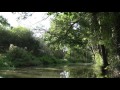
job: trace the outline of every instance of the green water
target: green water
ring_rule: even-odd
[[[88,65],[74,64],[70,64],[72,65],[60,66],[56,66],[52,67],[54,66],[50,67],[52,66],[46,67],[34,67],[22,68],[18,68],[14,70],[0,70],[0,76],[4,78],[60,78],[60,73],[64,71],[70,72],[69,73],[69,78],[90,78],[94,77],[93,72],[91,66],[92,65]]]

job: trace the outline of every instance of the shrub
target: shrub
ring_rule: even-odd
[[[61,64],[65,63],[65,61],[60,59],[57,59],[56,57],[48,55],[44,55],[39,57],[37,57],[33,55],[29,52],[22,48],[12,45],[9,49],[9,51],[7,53],[7,59],[13,63],[15,67],[24,67],[28,66],[26,67],[30,66],[34,66],[49,65],[54,65]]]
[[[13,46],[15,47],[11,47],[13,48],[8,50],[10,51],[7,52],[7,59],[8,57],[10,61],[14,63],[13,64],[16,66],[14,67],[28,66],[32,66],[37,64],[39,62],[36,63],[35,61],[36,57],[34,56],[29,52],[24,49],[20,48],[16,46]]]
[[[41,56],[43,57],[39,57],[39,59],[43,65],[55,65],[62,64],[64,61],[60,59],[58,59],[53,56]]]
[[[5,55],[1,55],[0,53],[0,69],[12,69],[14,67],[11,61],[9,61]]]

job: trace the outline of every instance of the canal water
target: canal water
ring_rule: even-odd
[[[50,67],[52,66],[42,67],[31,67],[23,68],[19,68],[12,70],[0,70],[0,78],[93,78],[94,76],[93,71],[91,66],[93,65],[90,64],[70,64],[72,65],[58,66],[54,66]]]

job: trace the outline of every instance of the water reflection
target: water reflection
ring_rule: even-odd
[[[70,74],[70,72],[68,72],[64,70],[64,71],[60,73],[60,78],[69,78]]]
[[[92,65],[75,65],[77,64],[73,65],[60,66],[52,67],[37,67],[25,68],[21,68],[13,70],[0,70],[0,76],[1,76],[0,78],[4,78],[2,77],[7,78],[90,78],[94,77],[93,70],[91,66]]]

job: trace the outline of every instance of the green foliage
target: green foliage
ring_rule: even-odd
[[[19,67],[32,66],[45,65],[58,64],[62,62],[63,61],[56,60],[60,58],[62,54],[59,55],[59,51],[57,54],[56,53],[53,53],[47,46],[42,39],[33,37],[33,33],[29,30],[27,28],[21,27],[20,26],[16,28],[12,28],[11,30],[8,30],[3,27],[0,28],[0,53],[8,53],[4,55],[6,55],[6,60],[9,60],[15,67]],[[58,58],[55,58],[53,54],[56,54],[55,56]],[[13,45],[12,47],[10,46]]]
[[[31,66],[36,66],[40,65],[38,66],[45,65],[55,65],[64,63],[64,61],[56,58],[53,56],[49,56],[45,55],[40,57],[37,57],[33,55],[29,52],[22,48],[16,47],[18,46],[13,46],[12,49],[11,47],[7,53],[7,59],[11,61],[15,67],[24,67],[28,66],[26,67]]]
[[[3,27],[0,27],[0,51],[2,52],[6,52],[6,50],[8,50],[10,44],[14,44],[15,45],[23,48],[26,47],[28,51],[31,51],[32,53],[37,55],[38,51],[37,51],[39,47],[39,42],[40,41],[36,40],[37,39],[33,37],[33,32],[32,32],[26,28],[21,27],[13,28],[12,30],[8,30]]]
[[[8,19],[6,19],[2,16],[0,16],[0,26],[6,27],[10,27],[10,25],[7,20]]]
[[[39,57],[39,59],[42,63],[44,65],[55,65],[62,64],[66,63],[64,60],[55,58],[54,56],[41,56],[43,57]]]
[[[44,57],[40,57],[40,61],[41,61],[43,65],[53,64],[56,63],[55,58],[52,58],[48,56],[42,56]]]
[[[51,13],[48,14],[54,14],[55,16],[55,18],[53,18],[53,22],[52,20],[50,31],[49,31],[47,36],[49,36],[49,40],[54,43],[51,44],[57,43],[64,44],[68,44],[70,47],[71,48],[75,46],[79,45],[79,47],[86,48],[87,52],[93,53],[95,57],[96,61],[99,61],[99,57],[96,58],[95,52],[99,50],[99,54],[102,58],[100,59],[104,62],[108,62],[108,58],[107,54],[104,54],[101,48],[97,47],[97,45],[103,45],[105,48],[105,53],[109,50],[113,42],[111,36],[112,38],[113,24],[113,17],[111,13],[97,12],[62,12],[58,13],[54,12],[57,14]],[[76,60],[76,58],[73,58],[74,54],[72,57],[72,52],[68,55],[70,55],[71,59]],[[86,56],[83,54],[86,52],[82,51],[84,53],[80,56],[83,58],[81,59],[85,59],[82,56],[88,57]],[[90,49],[90,47],[92,47],[94,46],[97,48]],[[90,55],[92,56],[92,54],[91,54],[88,55],[91,59]],[[103,63],[104,66],[108,64]],[[100,70],[101,67],[98,66]],[[99,62],[95,62],[98,63],[99,65]],[[79,50],[78,47],[77,49]],[[111,41],[112,43],[110,43]],[[81,54],[80,52],[79,54]],[[108,21],[109,20],[111,21]]]
[[[10,60],[8,60],[6,56],[1,54],[0,55],[0,69],[14,69],[14,66]]]
[[[9,60],[18,66],[43,65],[49,65],[58,64],[65,61],[59,59],[66,59],[70,62],[75,63],[81,62],[88,63],[92,62],[96,63],[93,66],[95,75],[98,77],[102,77],[101,74],[101,67],[104,66],[106,67],[103,69],[109,69],[109,71],[113,71],[117,68],[120,72],[119,58],[120,60],[120,13],[118,12],[48,12],[48,15],[52,15],[54,16],[51,22],[51,26],[48,32],[46,33],[45,34],[44,39],[43,41],[38,38],[33,37],[33,33],[29,30],[27,28],[19,27],[8,30],[7,26],[9,26],[10,25],[6,22],[8,21],[2,17],[0,17],[0,25],[1,23],[0,30],[0,51],[1,53],[5,53],[8,49],[10,44],[15,44],[13,45],[19,46],[11,50],[9,50],[7,54],[7,59]],[[26,12],[27,13],[23,13],[24,19],[28,17],[30,13]],[[1,57],[1,65],[2,67],[4,61],[3,57]],[[27,47],[26,51],[22,48]],[[66,47],[66,52],[64,48],[64,47]],[[104,48],[101,47],[103,46]]]
[[[66,54],[62,51],[64,50],[55,50],[53,53],[54,56],[59,59],[63,59],[65,55]]]
[[[95,57],[95,62],[94,60],[95,65],[94,63],[93,68],[94,74],[97,76],[95,77],[101,78],[102,77],[101,73],[102,74],[101,68],[103,64],[102,59],[102,58],[98,52],[96,52]]]
[[[27,47],[28,52],[29,51],[33,50],[33,54],[34,52],[36,55],[35,49],[36,51],[39,47],[39,41],[36,40],[33,36],[33,32],[32,32],[26,28],[20,27],[16,27],[18,28],[14,28],[11,30],[13,38],[14,38],[12,42],[14,44],[20,47],[24,47],[22,48]]]
[[[91,52],[86,49],[80,48],[79,46],[75,46],[73,47],[68,49],[68,51],[66,53],[64,58],[66,58],[69,62],[74,63],[92,63],[93,61]]]
[[[3,27],[0,27],[0,52],[5,52],[8,48],[11,40],[11,36],[10,31],[9,31]]]
[[[65,15],[61,13],[62,14],[60,14],[53,19],[51,23],[51,27],[49,33],[48,31],[47,36],[48,37],[44,38],[50,41],[50,43],[55,44],[53,43],[67,44],[74,45],[78,44],[81,45],[85,42],[82,42],[81,37],[78,37],[82,34],[81,33],[77,33],[79,30],[79,26],[74,27],[76,26],[72,26],[75,24],[77,25],[78,21],[76,21],[76,18],[79,18],[79,12],[76,16],[76,13],[73,13],[72,19],[69,15]]]
[[[72,52],[66,51],[66,54],[65,52],[63,58],[65,58],[69,60],[71,62],[92,62],[92,59],[90,55],[91,55],[89,50],[86,52],[81,49],[79,53],[79,49],[80,47],[85,48],[88,43],[88,39],[89,35],[90,32],[88,32],[89,24],[89,18],[85,18],[83,17],[89,16],[89,15],[82,12],[81,13],[79,12],[75,13],[77,12],[64,12],[54,13],[50,12],[47,14],[54,14],[55,16],[52,21],[51,23],[51,27],[49,31],[45,34],[45,39],[52,49],[56,50],[57,49],[59,50],[65,46],[66,46],[66,47],[71,49],[72,48],[76,47],[76,50],[74,50],[72,49]],[[54,55],[58,55],[61,53],[59,52],[58,52],[59,54],[57,54],[56,51]],[[87,56],[86,54],[87,52]]]
[[[31,66],[35,64],[31,62],[35,60],[35,58],[32,54],[25,50],[21,48],[15,46],[11,49],[9,49],[9,51],[7,53],[7,57],[12,63],[13,61],[14,66],[16,67],[27,66]]]

